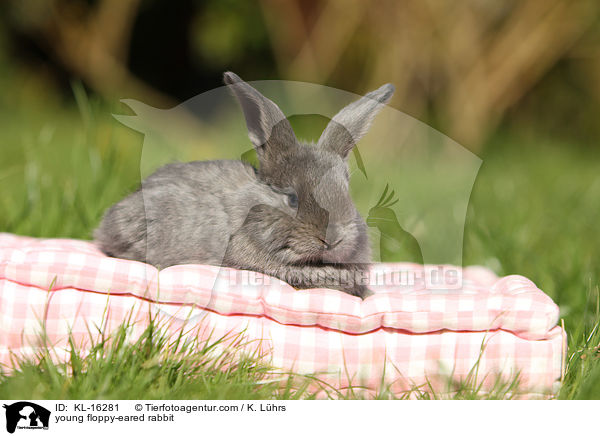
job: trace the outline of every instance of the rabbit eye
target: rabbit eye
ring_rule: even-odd
[[[294,193],[289,193],[291,194],[287,194],[287,197],[288,205],[293,208],[297,208],[298,204],[298,198],[296,194]]]

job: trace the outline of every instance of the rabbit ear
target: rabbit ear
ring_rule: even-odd
[[[277,105],[265,97],[235,74],[227,71],[224,75],[224,82],[231,89],[241,105],[245,117],[250,140],[256,149],[260,160],[267,159],[270,155],[296,143],[296,138],[290,123]]]
[[[387,84],[382,86],[378,89],[367,94],[360,99],[347,106],[335,115],[323,132],[318,142],[318,146],[327,148],[346,158],[351,150],[356,144],[367,132],[374,118],[381,108],[389,101],[396,88],[391,84]]]

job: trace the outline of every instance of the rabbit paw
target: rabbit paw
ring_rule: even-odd
[[[369,289],[366,285],[358,284],[354,284],[356,285],[351,285],[347,287],[342,288],[341,290],[346,293],[355,296],[357,296],[364,300],[375,293]]]

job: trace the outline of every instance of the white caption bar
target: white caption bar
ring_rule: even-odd
[[[4,412],[0,421],[4,431],[20,435],[35,434],[35,430],[44,430],[43,435],[53,434],[85,436],[115,434],[123,434],[127,431],[169,435],[174,431],[188,431],[194,434],[232,434],[247,435],[342,434],[417,434],[503,435],[510,434],[566,434],[572,430],[573,416],[584,416],[598,406],[596,402],[522,401],[270,401],[207,401],[203,400],[185,401],[53,401],[3,400]],[[587,424],[591,431],[595,420],[577,419],[579,434]]]

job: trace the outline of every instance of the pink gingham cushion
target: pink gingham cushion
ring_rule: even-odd
[[[421,333],[443,330],[466,331],[506,330],[528,339],[543,338],[557,323],[559,311],[553,301],[525,277],[514,275],[498,279],[491,271],[480,267],[454,268],[452,277],[433,286],[418,278],[430,275],[453,267],[425,266],[404,263],[375,265],[372,270],[371,287],[376,294],[364,300],[331,289],[296,290],[280,280],[257,273],[204,265],[179,265],[159,271],[152,266],[143,263],[106,257],[90,242],[61,239],[37,239],[0,233],[0,279],[55,291],[67,288],[118,295],[129,295],[161,303],[180,305],[184,304],[226,315],[264,316],[283,324],[303,326],[318,326],[355,334],[365,333],[383,327]],[[395,280],[387,275],[398,273]]]
[[[499,278],[485,268],[473,267],[422,266],[411,264],[377,264],[372,269],[372,288],[376,294],[363,301],[338,291],[326,289],[295,290],[284,282],[256,273],[202,265],[180,265],[160,271],[146,264],[106,257],[89,242],[61,239],[40,239],[0,234],[0,365],[10,371],[14,356],[33,357],[46,346],[39,341],[42,325],[45,337],[59,360],[69,359],[69,336],[82,352],[90,347],[90,334],[110,333],[128,317],[133,321],[132,338],[138,337],[147,325],[150,316],[166,321],[169,331],[174,334],[183,329],[202,340],[244,332],[249,352],[266,356],[274,367],[314,376],[328,385],[340,389],[360,385],[370,391],[381,389],[382,383],[395,393],[401,393],[416,387],[442,392],[448,389],[447,377],[464,380],[474,373],[484,389],[493,387],[496,374],[508,378],[519,375],[524,392],[547,394],[552,392],[561,376],[566,348],[564,331],[557,325],[558,307],[528,279],[518,276]],[[412,281],[389,280],[398,271],[416,279]]]

